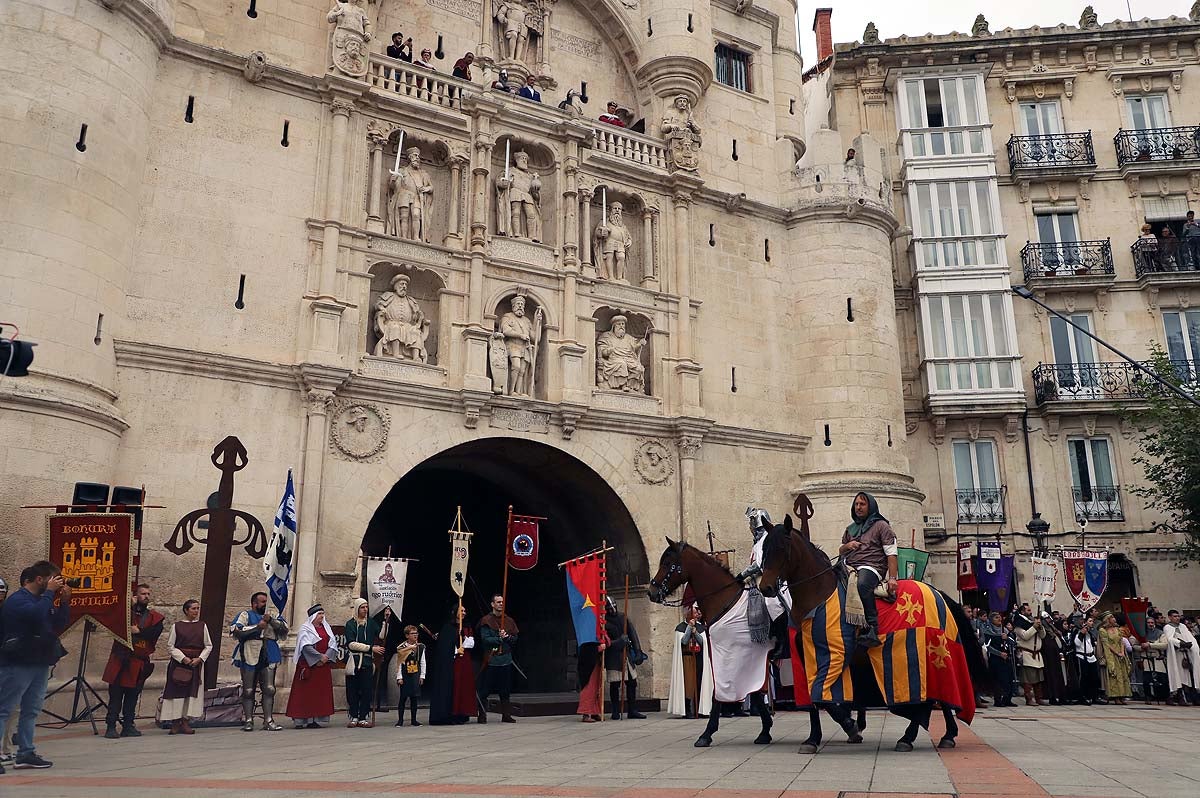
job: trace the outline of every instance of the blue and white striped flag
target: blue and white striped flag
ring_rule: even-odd
[[[263,561],[267,589],[275,606],[282,614],[288,598],[288,585],[291,573],[297,535],[297,504],[291,468],[289,469],[286,488],[274,518],[274,530]]]

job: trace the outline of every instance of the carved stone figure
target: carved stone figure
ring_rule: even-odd
[[[868,22],[864,31],[862,39],[862,44],[867,45],[880,44],[880,37],[876,25],[872,22]]]
[[[532,320],[526,315],[526,298],[519,295],[512,298],[511,309],[501,317],[498,329],[493,335],[493,339],[503,341],[507,362],[507,378],[502,390],[505,395],[520,396],[532,396],[535,388],[535,373],[538,345],[541,333],[542,319],[542,310],[538,308]]]
[[[650,332],[649,328],[643,338],[638,339],[626,333],[627,319],[623,314],[612,317],[610,330],[599,334],[597,338],[596,371],[597,386],[605,389],[636,393],[645,393],[645,368],[641,361],[641,350],[648,344]]]
[[[593,257],[598,269],[600,279],[627,282],[626,276],[627,256],[633,242],[630,232],[624,225],[622,219],[623,210],[621,202],[612,202],[608,208],[608,219],[600,221],[593,234]]]
[[[392,280],[392,290],[384,293],[375,304],[375,327],[380,337],[373,353],[377,356],[387,356],[416,361],[423,363],[427,361],[425,342],[429,333],[430,321],[426,319],[417,301],[407,294],[409,279],[407,274],[397,274]]]
[[[341,458],[358,461],[374,461],[386,448],[390,425],[390,419],[385,409],[374,404],[337,402],[331,410],[330,442],[332,451]]]
[[[540,205],[541,182],[539,176],[529,169],[529,155],[521,150],[513,156],[514,164],[507,174],[496,178],[497,200],[497,233],[516,238],[526,238],[537,242],[541,241],[542,223]]]
[[[989,24],[987,20],[983,14],[978,14],[972,26],[971,33],[973,37],[990,36],[991,34]]]
[[[1079,20],[1079,28],[1083,30],[1089,30],[1099,28],[1100,24],[1097,16],[1092,5],[1087,5],[1084,9]],[[1200,5],[1200,0],[1197,0],[1197,4]]]
[[[565,99],[558,104],[558,109],[576,117],[582,117],[584,113],[579,91],[573,88],[568,90]]]
[[[674,471],[673,459],[670,450],[660,441],[653,439],[645,439],[640,443],[634,457],[634,469],[645,484],[661,485],[666,483]]]
[[[433,189],[428,173],[422,168],[420,150],[414,146],[407,151],[407,163],[397,172],[390,173],[388,184],[389,188],[387,234],[428,243],[429,239],[428,219],[433,196]]]
[[[507,60],[524,61],[529,35],[531,10],[522,3],[511,0],[502,0],[494,17],[503,27],[503,45],[504,58]]]
[[[690,100],[684,95],[678,95],[674,100],[668,114],[662,121],[661,132],[666,140],[669,167],[673,170],[697,171],[699,164],[699,149],[702,143],[700,126],[694,121]]]
[[[1200,21],[1200,0],[1195,0],[1189,12],[1189,20],[1194,21]]]
[[[340,71],[352,77],[361,77],[366,74],[368,66],[368,50],[367,43],[372,39],[372,24],[367,14],[359,4],[362,0],[339,0],[327,16],[327,22],[335,24],[332,40],[333,65]]]

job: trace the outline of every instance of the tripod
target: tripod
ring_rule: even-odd
[[[91,636],[96,627],[91,620],[86,620],[80,650],[76,673],[73,677],[46,694],[47,699],[73,686],[74,692],[70,716],[65,717],[46,709],[42,710],[48,715],[61,721],[65,724],[80,722],[86,719],[90,722],[94,736],[99,734],[95,715],[96,711],[107,707],[106,703],[86,679],[85,669]],[[93,696],[97,703],[92,703]]]

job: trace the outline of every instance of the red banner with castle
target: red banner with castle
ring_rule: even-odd
[[[48,560],[61,568],[63,577],[72,585],[70,628],[81,620],[89,619],[112,634],[117,640],[131,647],[130,627],[131,551],[133,536],[133,515],[125,513],[56,513],[47,516]]]

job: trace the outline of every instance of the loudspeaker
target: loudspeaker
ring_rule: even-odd
[[[142,505],[142,488],[122,486],[115,486],[112,491],[111,505]],[[130,506],[128,510],[134,517],[134,530],[140,530],[142,525],[143,511],[140,506],[136,507]]]
[[[102,512],[108,503],[110,485],[105,484],[81,482],[75,484],[71,505],[98,505]],[[70,511],[80,513],[89,511],[84,507],[76,507]]]

